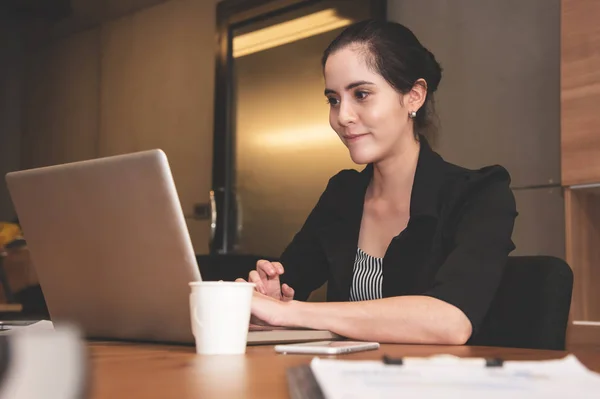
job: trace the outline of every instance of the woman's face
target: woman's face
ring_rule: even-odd
[[[365,60],[364,49],[354,46],[347,46],[329,55],[324,68],[325,86],[325,93],[330,106],[329,122],[332,127],[349,150],[352,160],[358,164],[378,162],[394,153],[408,133],[413,138],[412,123],[408,117],[410,110],[403,105],[408,103],[404,98],[408,96],[398,92],[380,75],[369,68]]]

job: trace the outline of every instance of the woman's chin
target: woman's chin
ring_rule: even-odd
[[[353,162],[360,165],[365,165],[374,162],[376,158],[375,154],[367,149],[363,148],[354,148],[349,150],[350,156]]]

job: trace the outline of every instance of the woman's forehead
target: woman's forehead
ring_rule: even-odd
[[[325,65],[324,74],[326,85],[336,86],[338,89],[356,81],[370,81],[377,84],[383,79],[379,74],[372,70],[367,63],[364,51],[358,49],[354,49],[350,47],[346,47],[335,52],[329,56]]]

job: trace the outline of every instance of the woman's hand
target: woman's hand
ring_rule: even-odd
[[[279,276],[285,272],[282,264],[278,262],[270,262],[266,260],[258,260],[256,270],[252,270],[249,274],[248,279],[249,282],[256,284],[256,290],[262,294],[277,300],[285,301],[289,301],[293,300],[294,294],[294,290],[286,284],[281,285]]]
[[[290,296],[279,299],[263,294],[257,289],[253,292],[251,308],[251,314],[250,325],[261,326],[291,326],[292,314],[292,305],[296,302],[292,300],[293,295],[293,289]],[[237,278],[235,282],[246,282],[243,278]]]
[[[251,309],[251,324],[272,326],[285,327],[292,327],[293,311],[292,306],[295,302],[278,300],[255,291],[253,294]]]

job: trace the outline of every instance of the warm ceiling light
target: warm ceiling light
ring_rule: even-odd
[[[339,17],[334,9],[328,9],[311,14],[235,37],[233,40],[233,57],[239,57],[299,40],[349,25],[354,21],[349,19]]]

